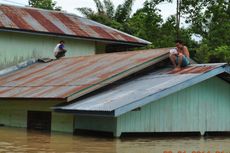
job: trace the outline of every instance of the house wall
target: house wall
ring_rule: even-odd
[[[56,45],[60,40],[64,40],[66,44],[65,45],[65,46],[67,50],[66,57],[79,56],[88,55],[92,55],[96,53],[97,52],[103,53],[105,50],[105,44],[101,43],[97,43],[93,41],[78,40],[76,39],[64,38],[57,36],[55,37],[53,36],[37,35],[21,33],[7,32],[0,31],[0,69],[4,67],[10,66],[31,58],[45,57],[54,58],[53,55],[53,50]]]
[[[101,54],[106,52],[106,44],[105,43],[95,42],[96,50],[96,54]]]
[[[54,131],[69,132],[73,133],[73,115],[68,114],[56,113],[51,111],[51,107],[59,103],[61,103],[54,100],[11,100],[7,99],[5,100],[1,99],[0,102],[0,124],[11,127],[17,127],[26,128],[27,126],[27,111],[47,111],[52,112],[51,130]]]
[[[207,131],[230,131],[230,84],[216,77],[215,77],[177,92],[161,99],[153,102],[140,108],[140,111],[132,111],[122,115],[117,118],[117,137],[123,132],[193,132],[197,131],[203,134]]]

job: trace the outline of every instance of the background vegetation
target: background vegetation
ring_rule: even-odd
[[[183,40],[190,50],[192,58],[200,63],[215,62],[230,62],[230,4],[229,0],[179,0],[179,5],[178,9],[180,18],[184,19],[188,26],[179,28],[177,32],[177,16],[172,14],[166,21],[164,21],[157,6],[163,3],[172,3],[172,0],[146,0],[141,8],[131,15],[134,0],[124,0],[124,3],[115,8],[112,0],[93,0],[98,10],[94,11],[90,8],[75,8],[79,11],[86,17],[130,34],[150,41],[153,43],[145,48],[171,47],[175,45],[174,43],[177,38]],[[29,0],[29,5],[35,7],[49,9],[61,10],[61,7],[57,7],[55,2],[51,0]],[[200,38],[199,42],[193,39],[192,40],[192,35]]]

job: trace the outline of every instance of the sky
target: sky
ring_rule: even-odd
[[[76,8],[83,7],[88,7],[93,9],[94,10],[96,9],[95,2],[94,4],[93,0],[53,0],[57,2],[57,6],[61,6],[63,10],[67,11],[68,13],[72,13],[82,16],[76,9]],[[160,4],[158,8],[161,10],[160,14],[162,15],[164,20],[171,15],[174,15],[176,12],[176,0],[172,0],[174,1],[173,4],[164,3]],[[24,5],[28,5],[28,0],[0,0],[0,3],[16,5],[22,6]],[[135,0],[133,7],[133,12],[142,7],[145,0]],[[124,0],[112,0],[112,1],[115,6],[116,7],[124,2]]]

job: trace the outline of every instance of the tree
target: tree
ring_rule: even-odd
[[[215,23],[219,24],[223,22],[229,22],[230,9],[229,6],[229,0],[192,0],[194,1],[187,0],[183,0],[181,4],[181,9],[182,13],[186,18],[186,22],[191,24],[191,27],[194,33],[199,34],[203,37],[206,37],[210,31],[211,30],[211,26]]]
[[[153,1],[150,1],[146,0],[144,3],[144,4],[143,8],[139,9],[132,17],[129,21],[129,24],[132,31],[131,33],[135,34],[134,35],[142,38],[152,42],[152,48],[157,47],[159,46],[158,42],[160,35],[159,31],[161,24],[163,21],[162,17],[159,13],[159,11],[156,7],[157,4]]]
[[[116,10],[115,15],[114,17],[116,21],[120,23],[125,22],[129,19],[131,14],[132,8],[132,7],[134,0],[125,0],[124,4],[122,4],[118,5],[117,9]]]
[[[199,34],[203,39],[200,48],[199,47],[197,51],[198,51],[197,56],[199,55],[200,49],[205,48],[207,57],[203,57],[203,61],[207,61],[208,58],[208,62],[228,62],[230,57],[230,34],[229,36],[230,30],[230,4],[229,0],[196,0],[192,1],[188,0],[183,0],[182,3],[182,8],[183,15],[187,17],[186,21],[191,24],[191,29],[195,34]],[[199,61],[202,62],[202,61],[199,56]]]
[[[55,10],[60,11],[61,9],[61,7],[60,6],[56,6],[56,2],[51,0],[29,0],[29,6],[39,8],[50,10]]]
[[[156,7],[161,3],[166,1],[160,0],[147,0],[144,2],[144,6],[135,13],[134,14],[128,22],[129,22],[129,26],[133,35],[140,37],[152,42],[151,48],[167,47],[171,47],[175,45],[175,41],[177,38],[177,24],[175,15],[170,16],[164,23],[161,15],[160,14],[160,10]],[[186,44],[190,45],[194,43],[191,40],[191,34],[190,30],[185,29],[181,29],[181,34],[180,38],[184,40],[185,40]],[[170,2],[172,1],[168,1],[166,2]]]
[[[94,11],[90,8],[85,7],[79,8],[76,9],[81,12],[84,16],[88,18],[104,24],[112,27],[126,32],[127,26],[127,24],[125,23],[130,17],[130,16],[132,9],[133,1],[135,0],[125,0],[123,4],[118,5],[117,9],[115,9],[114,5],[111,0],[103,0],[103,2],[100,0],[94,0],[94,2],[96,5],[97,10],[96,12]]]

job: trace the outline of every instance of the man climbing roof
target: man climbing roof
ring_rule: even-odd
[[[56,46],[54,49],[54,55],[56,58],[57,59],[58,59],[65,56],[66,51],[67,51],[64,47],[64,43],[65,43],[62,39]]]

